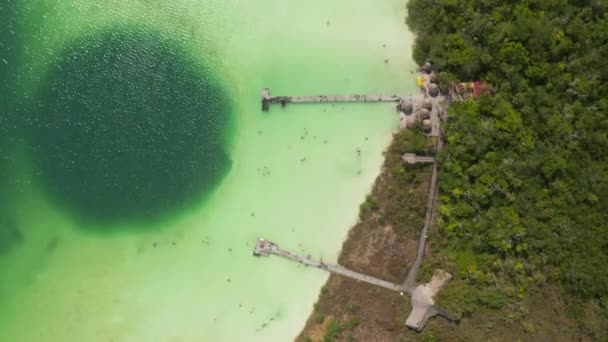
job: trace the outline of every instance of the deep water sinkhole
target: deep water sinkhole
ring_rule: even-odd
[[[149,29],[120,26],[104,30],[94,35],[84,36],[69,44],[43,79],[32,115],[37,120],[30,120],[34,154],[45,187],[54,198],[81,218],[95,222],[96,227],[108,226],[115,222],[155,220],[205,197],[217,186],[230,167],[231,162],[226,148],[230,123],[230,99],[218,76],[207,63],[186,51],[181,42]]]

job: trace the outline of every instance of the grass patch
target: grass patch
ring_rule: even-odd
[[[343,331],[343,327],[341,325],[338,320],[332,318],[328,326],[325,334],[323,338],[323,342],[331,342],[335,340],[341,333]]]
[[[352,331],[353,330],[359,325],[360,321],[360,319],[356,316],[354,316],[352,317],[346,321],[345,326],[346,330]]]

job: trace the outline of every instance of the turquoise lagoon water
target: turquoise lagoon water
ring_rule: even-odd
[[[381,168],[382,152],[399,123],[391,104],[294,105],[261,113],[260,92],[264,86],[277,94],[367,93],[414,93],[415,87],[410,47],[413,38],[404,25],[405,1],[249,1],[204,0],[194,1],[51,1],[0,0],[0,17],[5,28],[1,33],[0,188],[0,341],[283,341],[292,339],[301,330],[327,274],[276,258],[255,259],[251,253],[256,236],[266,237],[289,249],[335,261],[348,228],[356,221],[358,206]]]

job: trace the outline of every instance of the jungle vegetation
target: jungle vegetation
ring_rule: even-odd
[[[463,81],[482,80],[492,85],[492,94],[449,106],[449,120],[444,126],[445,146],[440,155],[440,232],[443,237],[442,247],[469,261],[460,265],[459,275],[478,287],[506,289],[492,294],[486,304],[499,306],[505,297],[525,297],[529,288],[558,283],[572,298],[598,306],[602,324],[597,330],[586,332],[593,338],[608,338],[608,155],[608,4],[601,0],[409,0],[407,24],[417,36],[413,56],[420,65],[428,60],[438,67],[440,86],[444,92],[453,80]]]

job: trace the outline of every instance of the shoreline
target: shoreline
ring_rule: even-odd
[[[398,283],[402,282],[406,271],[414,260],[421,225],[424,220],[424,211],[431,170],[431,166],[404,166],[400,158],[403,153],[414,151],[414,139],[420,138],[421,131],[401,130],[394,134],[391,142],[386,150],[384,163],[365,201],[361,204],[358,222],[351,227],[342,245],[338,259],[339,264],[367,274]],[[402,310],[409,306],[410,297],[331,274],[321,290],[313,309],[296,341],[314,341],[321,340],[339,326],[347,340],[349,335],[356,340],[391,341],[406,329],[404,322],[409,310]],[[405,205],[407,210],[401,210],[397,203]],[[399,198],[399,192],[408,194]],[[393,215],[405,215],[410,217],[397,217]]]

